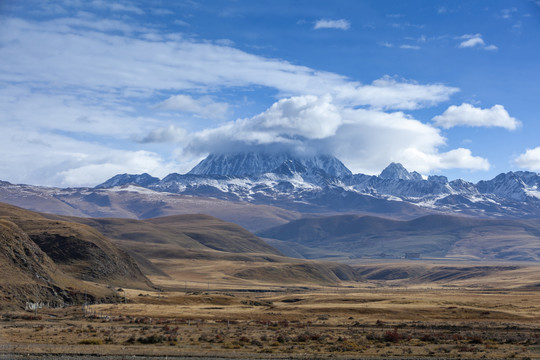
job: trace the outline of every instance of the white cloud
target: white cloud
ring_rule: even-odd
[[[540,147],[537,147],[533,149],[527,149],[525,153],[522,154],[515,158],[514,162],[521,168],[536,172],[540,171]]]
[[[320,98],[313,96],[302,96],[279,100],[263,113],[256,116],[250,121],[255,125],[254,127],[267,133],[271,133],[277,136],[288,136],[292,137],[299,136],[311,139],[319,139],[334,135],[342,120],[337,108],[331,102],[331,97],[327,95]]]
[[[300,151],[326,151],[342,157],[355,171],[378,172],[391,161],[401,161],[412,169],[431,169],[435,165],[410,158],[395,158],[395,154],[406,154],[409,148],[439,159],[443,154],[438,152],[445,140],[436,128],[411,118],[400,112],[386,113],[382,111],[411,110],[436,105],[447,100],[459,89],[442,84],[426,84],[385,76],[370,83],[364,84],[336,73],[321,71],[282,60],[258,56],[233,48],[230,42],[220,44],[201,40],[186,39],[184,35],[164,32],[118,20],[102,19],[84,14],[76,18],[58,18],[41,22],[5,17],[0,32],[0,122],[4,126],[0,141],[2,180],[49,185],[94,185],[119,172],[148,172],[161,177],[167,172],[187,170],[179,163],[169,161],[170,147],[165,149],[166,143],[183,144],[176,151],[184,156],[182,162],[191,163],[189,151],[199,156],[214,149],[281,146]],[[269,96],[283,98],[260,114],[249,118],[226,122],[216,128],[201,130],[207,118],[230,119],[233,107],[217,100],[221,91],[250,91],[257,88],[271,89]],[[187,126],[188,132],[177,125],[177,111],[194,114],[199,119]],[[115,11],[137,14],[137,9],[119,9]],[[176,94],[164,100],[163,94]],[[98,5],[107,6],[102,0]]]
[[[162,177],[171,172],[178,171],[179,164],[164,159],[159,155],[153,152],[141,150],[125,150],[84,140],[78,140],[71,137],[49,132],[25,131],[10,128],[9,131],[0,133],[0,140],[3,157],[0,163],[0,171],[2,175],[2,179],[14,183],[24,183],[57,186],[94,186],[119,173],[140,173],[147,172],[155,176]]]
[[[468,103],[464,103],[458,106],[452,105],[441,115],[435,116],[433,119],[436,125],[447,129],[456,126],[487,127],[501,127],[510,130],[514,130],[521,124],[518,120],[510,116],[502,105],[495,105],[491,108],[487,109],[478,108]]]
[[[459,44],[459,47],[464,48],[482,46],[486,45],[480,34],[475,34],[477,35],[467,35],[463,37],[467,40],[465,40]]]
[[[94,186],[112,177],[117,174],[128,173],[140,174],[145,172],[153,175],[164,176],[163,169],[172,170],[172,166],[167,166],[157,154],[141,150],[132,152],[124,151],[112,151],[107,157],[101,158],[91,157],[72,165],[69,169],[58,172],[58,176],[61,180],[62,186],[79,186],[83,185],[90,186]]]
[[[490,169],[490,165],[488,160],[477,156],[473,156],[469,149],[462,148],[458,148],[441,154],[440,160],[440,164],[434,166],[434,168],[441,169],[447,169],[458,168],[463,169],[482,170],[486,171]]]
[[[134,134],[138,131],[147,131],[156,127],[161,122],[153,118],[132,115],[133,108],[119,101],[112,95],[105,92],[101,94],[90,92],[76,96],[72,94],[59,94],[42,92],[19,86],[11,85],[0,89],[0,121],[5,127],[29,131],[36,129],[47,131],[78,134],[78,136],[87,135],[124,138]]]
[[[497,50],[497,46],[493,45],[486,45],[485,41],[483,39],[481,34],[467,34],[457,38],[463,40],[458,46],[461,48],[478,48],[490,51]]]
[[[293,149],[304,146],[303,144],[311,140],[322,139],[333,136],[342,123],[342,119],[337,107],[331,103],[331,97],[327,95],[320,97],[306,95],[279,100],[264,112],[251,118],[237,120],[212,129],[208,129],[191,135],[191,141],[188,146],[188,150],[200,154],[219,151],[233,151],[239,148],[258,147],[272,147],[278,145],[284,148]]]
[[[224,118],[228,109],[228,103],[216,102],[209,96],[204,96],[196,99],[188,95],[181,94],[170,97],[156,106],[157,108],[164,109],[175,110],[192,113],[201,117],[219,119]]]
[[[421,151],[415,148],[407,148],[398,156],[396,160],[402,163],[406,167],[420,172],[425,173],[448,169],[462,169],[487,171],[491,167],[487,159],[473,155],[469,149],[460,148],[441,153],[434,151]]]
[[[342,19],[335,20],[327,19],[321,19],[315,22],[314,29],[335,29],[348,30],[350,27],[350,23],[348,20]]]
[[[57,20],[40,23],[30,22],[18,19],[7,19],[4,26],[11,30],[4,33],[0,55],[3,60],[0,64],[0,80],[42,84],[53,84],[56,89],[67,89],[71,95],[72,86],[100,92],[111,89],[125,89],[131,91],[153,91],[167,89],[185,92],[219,90],[223,88],[261,86],[275,89],[285,96],[309,94],[318,95],[330,94],[338,101],[345,101],[352,105],[360,105],[391,109],[415,109],[445,101],[458,89],[438,84],[423,85],[407,81],[399,81],[385,77],[366,86],[338,74],[321,71],[279,60],[257,56],[226,46],[204,42],[196,42],[163,34],[163,41],[147,40],[126,35],[140,31],[148,35],[148,29],[124,28],[125,36],[116,36],[79,28],[80,20],[73,21]],[[121,28],[122,23],[98,23],[94,23],[95,30],[104,31],[112,27]],[[102,29],[97,29],[97,24],[101,24]]]
[[[378,173],[392,161],[402,162],[407,168],[425,173],[438,169],[454,169],[487,170],[490,163],[485,159],[473,156],[469,150],[460,148],[446,152],[439,151],[446,141],[437,128],[421,122],[401,112],[388,113],[377,110],[343,108],[334,104],[329,96],[318,97],[304,96],[280,100],[273,105],[266,111],[254,117],[230,122],[218,127],[201,131],[188,136],[191,140],[185,149],[187,153],[204,155],[208,153],[227,151],[288,151],[304,153],[325,153],[334,154],[355,172],[374,174]]]

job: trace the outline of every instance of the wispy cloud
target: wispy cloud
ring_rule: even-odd
[[[315,95],[332,94],[335,100],[358,106],[364,105],[390,109],[414,109],[447,100],[457,89],[443,85],[433,84],[424,85],[412,82],[388,78],[384,78],[367,85],[352,81],[341,75],[292,64],[286,61],[253,55],[229,46],[176,38],[170,42],[167,34],[161,34],[163,41],[152,41],[138,38],[136,29],[122,37],[82,30],[62,21],[60,28],[57,22],[38,23],[9,19],[7,23],[11,30],[5,37],[5,46],[0,49],[3,60],[0,64],[3,80],[54,84],[55,88],[83,87],[88,91],[94,89],[101,93],[109,89],[113,95],[118,89],[154,91],[165,89],[174,89],[179,92],[212,91],[232,87],[264,86],[290,95],[311,93]]]
[[[134,13],[140,15],[144,14],[144,11],[140,8],[132,4],[125,2],[120,2],[100,0],[93,0],[90,4],[97,8],[104,9],[117,12],[129,12]]]
[[[183,20],[177,19],[175,21],[174,19],[174,24],[181,26],[189,27],[190,25],[189,23]]]
[[[205,96],[198,98],[181,94],[170,97],[156,106],[156,108],[162,109],[173,110],[192,113],[198,116],[206,118],[221,119],[225,117],[228,109],[228,103],[216,102],[209,96]]]
[[[349,29],[351,25],[349,21],[344,19],[333,20],[329,19],[321,19],[315,22],[314,29],[334,29],[347,30]]]
[[[415,45],[403,44],[405,45],[400,45],[401,50],[402,49],[406,49],[417,50],[421,49],[421,47],[416,45]]]
[[[461,40],[462,40],[458,46],[458,47],[463,48],[478,48],[490,51],[493,51],[498,49],[498,47],[494,45],[486,45],[485,41],[483,39],[481,34],[467,34],[457,38]]]
[[[512,18],[513,14],[517,12],[517,8],[513,7],[512,8],[508,8],[501,10],[501,14],[500,16],[504,19],[508,19]]]
[[[161,16],[172,15],[174,14],[174,12],[170,10],[161,8],[153,8],[152,10],[151,8],[151,13],[155,15]]]

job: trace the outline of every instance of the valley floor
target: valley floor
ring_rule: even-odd
[[[35,314],[31,312],[3,312],[0,324],[0,360],[15,354],[56,354],[118,356],[112,360],[134,355],[150,357],[155,356],[209,358],[248,358],[253,359],[284,358],[341,358],[345,359],[378,358],[428,358],[451,359],[458,358],[527,359],[540,358],[540,297],[536,290],[474,287],[434,288],[423,287],[409,288],[389,287],[352,283],[335,288],[319,286],[276,286],[265,289],[255,285],[224,289],[208,289],[208,284],[199,283],[199,289],[193,289],[194,281],[186,291],[151,292],[125,289],[127,303],[90,305],[86,308],[42,309]]]

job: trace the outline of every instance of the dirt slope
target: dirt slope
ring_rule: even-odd
[[[143,288],[149,288],[152,284],[142,273],[132,258],[97,231],[87,226],[63,221],[49,220],[39,214],[9,205],[0,203],[0,270],[3,278],[0,284],[1,302],[20,304],[37,298],[60,302],[80,299],[82,293],[86,288],[92,298],[112,295],[92,283]]]

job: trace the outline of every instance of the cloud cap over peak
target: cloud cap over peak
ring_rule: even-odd
[[[447,143],[437,128],[421,122],[402,112],[389,113],[374,109],[356,109],[336,104],[330,95],[320,96],[307,95],[293,97],[279,100],[263,112],[255,116],[226,123],[218,127],[197,132],[189,136],[191,140],[184,149],[188,153],[204,155],[211,153],[244,152],[254,151],[267,152],[271,151],[307,154],[331,154],[339,158],[354,172],[376,174],[392,161],[400,162],[410,169],[426,173],[438,169],[455,169],[484,170],[489,169],[489,163],[486,159],[472,155],[470,150],[461,148],[444,152],[438,150]]]

